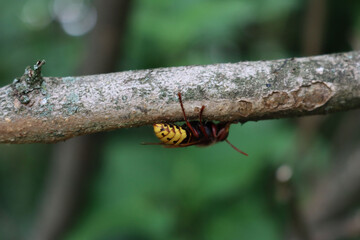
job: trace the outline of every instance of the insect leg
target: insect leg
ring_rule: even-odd
[[[181,94],[182,93],[178,92],[179,101],[181,106],[184,118],[187,125],[190,130],[195,137],[198,138],[199,136],[198,132],[193,128],[187,119],[183,105],[182,101]]]
[[[217,133],[217,129],[216,125],[212,123],[211,126],[212,133],[214,138],[215,138],[219,137],[217,136],[218,134]]]
[[[204,104],[201,108],[199,115],[200,129],[203,134],[206,138],[210,138],[209,137],[207,133],[203,124],[202,118],[203,112],[205,108]]]
[[[227,123],[224,127],[220,127],[222,128],[217,132],[216,138],[220,141],[222,141],[226,139],[228,135],[230,126],[230,123]]]

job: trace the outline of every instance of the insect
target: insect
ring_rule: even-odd
[[[231,123],[227,122],[220,122],[216,124],[210,121],[203,121],[202,118],[205,107],[204,104],[201,108],[199,115],[199,121],[188,121],[184,108],[181,95],[179,91],[178,96],[185,122],[186,123],[181,126],[175,124],[167,123],[158,123],[153,125],[154,131],[156,136],[160,139],[161,143],[144,143],[146,144],[165,145],[163,146],[172,148],[179,147],[185,147],[194,145],[203,146],[207,146],[218,142],[225,141],[233,148],[238,152],[244,155],[248,156],[249,155],[240,150],[230,143],[227,139]]]

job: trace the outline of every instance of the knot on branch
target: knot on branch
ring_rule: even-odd
[[[268,111],[291,110],[300,112],[305,111],[311,111],[324,105],[329,101],[334,94],[332,83],[316,82],[312,82],[312,83],[300,86],[298,89],[290,91],[274,91],[270,93],[270,94],[263,98],[263,103],[264,109],[267,109]]]

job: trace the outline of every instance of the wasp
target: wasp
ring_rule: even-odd
[[[149,144],[163,145],[166,147],[174,148],[177,147],[185,147],[194,145],[203,146],[208,146],[218,142],[225,141],[234,149],[238,152],[244,155],[248,156],[249,155],[242,151],[237,148],[227,140],[231,123],[229,122],[224,122],[214,123],[210,121],[203,121],[202,118],[205,107],[204,104],[201,108],[199,114],[199,121],[188,121],[184,108],[182,100],[181,94],[179,91],[178,96],[185,122],[186,123],[180,126],[175,124],[167,123],[158,123],[153,125],[154,131],[156,136],[160,139],[161,143],[144,143]]]

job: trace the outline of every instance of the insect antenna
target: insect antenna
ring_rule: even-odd
[[[141,145],[164,145],[164,143],[160,142],[161,143],[155,142],[157,143],[151,142],[142,142]]]
[[[248,154],[240,150],[232,144],[226,139],[224,140],[234,149],[238,152],[246,156],[248,156]]]

